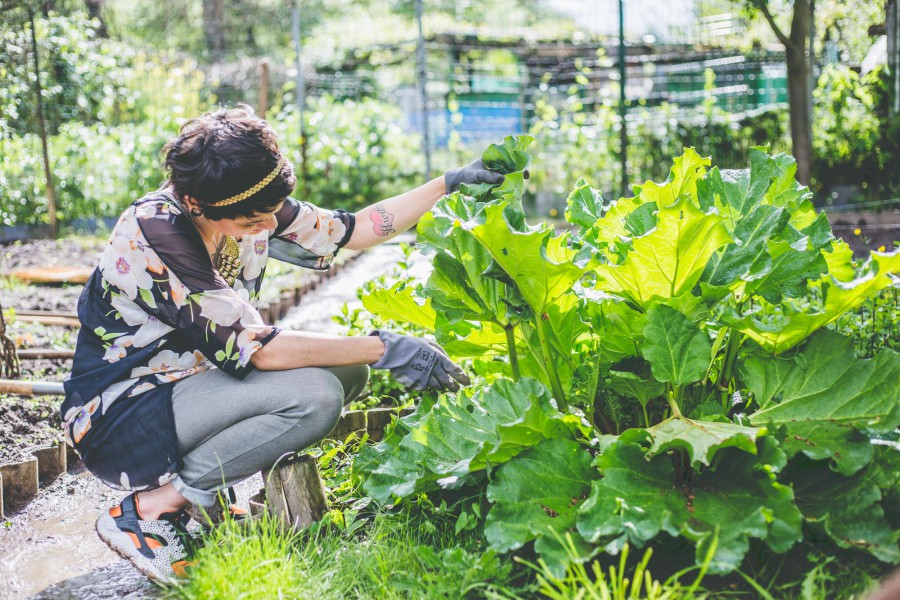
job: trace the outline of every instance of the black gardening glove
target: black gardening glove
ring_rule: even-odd
[[[481,158],[479,158],[466,166],[450,170],[445,173],[445,179],[446,193],[450,194],[458,190],[461,184],[474,185],[485,183],[496,185],[503,183],[504,175],[495,171],[491,171],[484,166]]]
[[[385,346],[385,351],[381,359],[369,366],[375,369],[389,369],[395,379],[410,388],[417,390],[423,390],[427,388],[455,391],[459,389],[459,383],[469,384],[470,380],[462,370],[450,360],[444,351],[437,343],[411,336],[403,335],[380,330],[376,330],[369,335],[379,335]]]

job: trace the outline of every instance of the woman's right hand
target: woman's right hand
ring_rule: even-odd
[[[441,390],[458,391],[460,384],[468,385],[470,380],[463,370],[451,361],[443,349],[435,342],[411,336],[376,330],[369,335],[378,335],[386,347],[383,356],[370,366],[374,369],[389,369],[394,378],[411,389],[422,390],[429,388]]]

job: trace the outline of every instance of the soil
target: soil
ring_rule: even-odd
[[[0,245],[0,275],[5,275],[15,270],[34,267],[67,266],[81,266],[92,267],[99,263],[99,255],[106,242],[101,238],[71,237],[58,240],[36,240]],[[74,311],[83,286],[79,284],[71,285],[52,285],[30,286],[11,281],[2,291],[2,305],[4,309]]]
[[[62,440],[59,410],[60,399],[55,397],[19,398],[0,396],[0,464],[18,462],[30,456],[34,450],[52,445]]]

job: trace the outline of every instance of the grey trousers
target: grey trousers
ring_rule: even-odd
[[[284,455],[301,450],[323,439],[336,425],[344,405],[360,394],[368,380],[368,367],[363,365],[341,367],[303,368],[279,371],[253,371],[241,381],[215,368],[175,383],[172,400],[176,431],[183,467],[172,483],[179,493],[194,504],[210,506],[215,502],[216,491],[269,468]]]

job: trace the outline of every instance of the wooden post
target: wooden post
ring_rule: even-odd
[[[48,213],[52,237],[56,239],[58,232],[58,227],[56,211],[56,202],[50,163],[46,130],[44,118],[38,49],[36,38],[34,11],[29,9],[35,79],[36,96],[37,118],[42,146]]]
[[[272,468],[266,478],[266,496],[270,511],[274,512],[286,523],[298,530],[303,529],[320,520],[326,511],[327,505],[324,494],[324,488],[319,475],[315,458],[307,454],[300,454]]]
[[[264,58],[259,61],[260,77],[260,81],[258,105],[258,115],[264,119],[265,119],[267,111],[267,107],[269,80],[269,62],[268,58]]]

